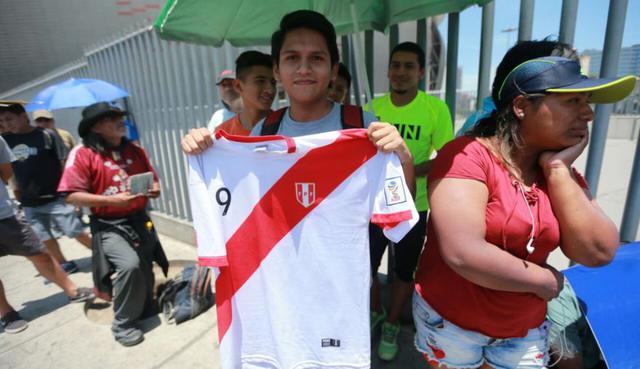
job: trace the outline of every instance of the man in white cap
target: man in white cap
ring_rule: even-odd
[[[53,114],[47,110],[41,109],[39,110],[35,110],[32,114],[33,121],[40,127],[44,129],[48,129],[53,130],[61,137],[64,144],[66,148],[70,151],[75,145],[75,141],[71,133],[61,128],[57,128],[55,124],[55,120]]]
[[[235,71],[228,69],[224,69],[219,75],[216,81],[216,85],[218,86],[219,94],[223,107],[215,112],[210,119],[207,126],[210,132],[213,132],[217,126],[231,118],[240,112],[241,108],[241,101],[239,93],[233,88],[233,82],[236,78]]]

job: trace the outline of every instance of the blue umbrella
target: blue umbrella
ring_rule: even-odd
[[[589,268],[582,266],[575,266],[563,272],[569,281],[579,299],[583,301],[586,306],[586,317],[600,348],[609,369],[640,368],[640,289],[639,285],[640,277],[640,241],[621,246],[612,264],[599,268]]]
[[[97,102],[108,101],[112,101],[129,96],[128,92],[120,87],[104,81],[96,79],[78,79],[72,78],[63,82],[50,86],[46,88],[36,95],[26,107],[27,112],[33,111],[39,109],[53,110],[66,108],[81,107],[87,106]]]

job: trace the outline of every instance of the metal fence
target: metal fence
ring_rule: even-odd
[[[152,202],[152,207],[165,214],[179,219],[191,221],[190,205],[187,197],[186,160],[180,149],[180,140],[191,128],[204,127],[215,110],[219,109],[219,96],[214,84],[214,73],[231,64],[243,49],[225,47],[217,49],[176,42],[160,40],[154,31],[146,27],[123,37],[112,41],[100,47],[86,52],[85,59],[68,65],[3,95],[3,99],[21,99],[28,100],[44,87],[69,78],[96,78],[106,80],[124,87],[132,95],[124,103],[130,112],[140,134],[140,140],[160,178],[163,196]],[[76,134],[81,109],[55,111],[57,126]]]

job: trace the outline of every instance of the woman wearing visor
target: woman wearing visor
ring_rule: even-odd
[[[427,242],[417,270],[413,312],[417,330],[416,345],[434,368],[541,368],[546,365],[548,324],[545,320],[547,301],[557,296],[563,285],[563,275],[545,262],[548,256],[558,245],[571,260],[587,266],[601,266],[611,261],[619,244],[617,229],[592,198],[583,177],[571,166],[587,145],[589,136],[588,123],[594,115],[589,103],[613,103],[626,97],[635,87],[635,76],[613,79],[588,79],[580,74],[580,64],[563,57],[545,57],[527,61],[514,68],[500,86],[493,85],[497,110],[481,121],[470,133],[447,144],[439,152],[429,176],[429,200],[432,211],[429,220]]]

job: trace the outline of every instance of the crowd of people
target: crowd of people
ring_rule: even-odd
[[[364,126],[368,128],[372,142],[380,149],[411,154],[411,168],[404,171],[408,181],[415,175],[415,201],[421,220],[393,249],[394,267],[389,313],[380,303],[377,270],[387,241],[373,224],[370,231],[372,277],[371,300],[371,332],[381,324],[381,339],[377,354],[384,360],[393,360],[398,351],[398,321],[403,305],[413,293],[413,308],[417,347],[433,367],[544,367],[550,357],[559,360],[558,367],[595,367],[599,357],[582,358],[588,329],[570,330],[582,317],[578,308],[567,311],[566,305],[577,306],[577,298],[564,282],[561,273],[546,263],[549,253],[559,246],[570,259],[588,266],[604,265],[612,259],[619,242],[615,227],[590,196],[587,183],[571,165],[588,144],[588,123],[594,118],[590,103],[610,103],[631,92],[632,85],[627,77],[614,82],[583,78],[575,51],[570,45],[547,40],[523,42],[511,48],[498,67],[491,95],[484,103],[486,112],[478,112],[454,141],[450,115],[445,104],[417,89],[424,72],[424,53],[416,43],[400,43],[390,53],[388,75],[392,91],[372,101],[375,119],[364,111]],[[336,103],[327,103],[327,98],[343,104],[346,97],[338,92],[349,80],[335,56],[337,52],[332,30],[328,30],[321,15],[300,11],[282,18],[281,30],[272,37],[272,54],[275,76],[289,97],[289,107],[279,112],[262,111],[249,135],[275,134],[297,136],[345,128]],[[195,128],[182,141],[183,151],[195,156],[214,144],[209,131]],[[390,123],[382,133],[376,120]],[[402,137],[404,144],[385,145]],[[243,103],[251,97],[242,94]]]
[[[302,10],[286,15],[271,40],[271,55],[252,50],[239,54],[234,70],[222,70],[216,81],[223,108],[213,114],[207,126],[193,130],[181,140],[183,151],[196,156],[215,144],[212,135],[221,131],[238,136],[277,135],[295,137],[351,128],[364,128],[375,148],[398,156],[420,218],[402,240],[392,244],[374,223],[369,226],[371,267],[370,332],[381,331],[377,354],[384,361],[394,361],[399,351],[400,318],[404,306],[411,300],[416,333],[415,346],[433,368],[542,368],[555,358],[560,368],[597,367],[598,355],[584,355],[589,328],[583,326],[580,332],[566,329],[581,319],[576,297],[559,271],[547,264],[548,255],[559,246],[569,259],[591,267],[610,263],[619,244],[616,227],[590,195],[588,184],[572,165],[589,141],[588,123],[594,118],[590,103],[611,103],[624,97],[634,88],[628,77],[612,81],[588,79],[582,75],[575,51],[570,45],[548,40],[520,42],[509,50],[498,66],[490,95],[454,139],[451,116],[446,103],[418,89],[425,72],[425,53],[417,43],[403,42],[391,49],[387,73],[391,91],[374,99],[366,109],[349,105],[351,76],[340,60],[334,26],[320,13]],[[112,329],[115,340],[128,347],[144,340],[138,321],[154,312],[152,260],[167,268],[168,264],[146,211],[148,199],[160,196],[159,180],[144,150],[126,138],[124,111],[104,101],[84,108],[78,130],[83,144],[75,147],[71,135],[55,128],[52,113],[37,110],[32,117],[39,127],[33,127],[21,103],[0,104],[0,177],[0,230],[0,255],[25,255],[44,276],[61,287],[73,302],[95,297],[90,289],[76,287],[65,275],[78,267],[65,258],[56,240],[57,231],[92,249],[95,294],[112,301],[115,314]],[[393,260],[390,306],[382,306],[378,269],[387,245]],[[8,303],[0,283],[0,317],[6,333],[26,328],[26,324]],[[129,177],[151,172],[154,184],[143,193],[130,193]],[[84,231],[75,207],[90,207],[91,237]],[[280,83],[290,105],[275,111],[271,110]],[[23,210],[15,213],[5,185],[13,175],[13,194]]]

